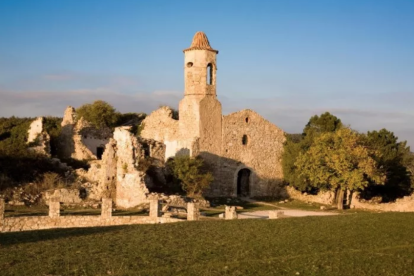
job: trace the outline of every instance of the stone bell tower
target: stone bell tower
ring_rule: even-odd
[[[198,139],[197,151],[201,153],[207,152],[211,155],[219,155],[221,152],[222,112],[221,103],[217,100],[216,93],[216,69],[217,71],[216,58],[218,51],[211,47],[207,37],[203,32],[197,32],[194,36],[191,46],[184,50],[184,69],[185,89],[184,98],[180,101],[179,108],[179,126],[181,139],[189,146]]]

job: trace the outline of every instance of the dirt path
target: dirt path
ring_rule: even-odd
[[[338,213],[327,212],[315,211],[308,211],[293,209],[282,209],[284,210],[279,210],[284,213],[282,214],[286,217],[294,217],[315,216],[327,216],[338,215]],[[269,210],[261,210],[263,211],[244,212],[238,213],[238,218],[241,219],[268,219],[269,215],[268,216]]]
[[[247,201],[253,203],[258,204],[275,207],[275,209],[279,210],[283,212],[283,216],[288,217],[293,217],[316,216],[325,216],[338,215],[338,213],[327,212],[319,211],[308,211],[296,209],[290,209],[286,207],[283,207],[275,205],[270,203],[259,201],[254,200],[249,198],[243,198],[244,201]],[[238,219],[268,219],[269,217],[268,212],[269,214],[269,210],[260,210],[262,211],[242,212],[238,214]]]

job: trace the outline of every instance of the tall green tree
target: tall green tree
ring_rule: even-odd
[[[306,152],[300,154],[295,163],[299,173],[305,180],[308,185],[321,189],[325,189],[337,191],[337,197],[338,209],[343,209],[343,197],[346,190],[352,191],[361,190],[368,186],[370,182],[374,182],[378,184],[383,184],[386,179],[385,175],[378,169],[376,162],[373,157],[378,153],[366,146],[364,144],[359,134],[348,128],[343,128],[333,132],[328,132],[320,134]]]
[[[414,178],[410,170],[410,166],[413,162],[413,156],[406,141],[399,142],[398,137],[394,135],[394,133],[385,129],[380,129],[382,130],[368,132],[364,137],[367,146],[379,153],[380,154],[374,156],[379,169],[387,176],[387,180],[384,185],[379,185],[373,183],[364,191],[363,196],[370,197],[380,195],[384,201],[391,201],[403,196],[410,194],[412,191],[412,184],[414,184]]]
[[[284,152],[282,158],[282,164],[284,175],[284,181],[291,186],[296,188],[301,191],[305,191],[309,192],[317,190],[316,187],[310,186],[300,174],[295,164],[296,161],[299,155],[305,153],[313,143],[316,137],[323,133],[336,131],[342,127],[342,123],[340,119],[328,112],[319,115],[312,116],[303,131],[301,135],[296,134],[290,135],[288,133],[284,148]]]

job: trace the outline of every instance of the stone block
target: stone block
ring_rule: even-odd
[[[102,218],[111,218],[112,216],[112,199],[110,198],[102,198],[101,215]]]
[[[269,219],[275,219],[280,218],[284,216],[284,212],[282,211],[273,210],[269,211]]]
[[[236,207],[234,206],[225,206],[225,219],[228,220],[233,219],[237,219],[238,217],[236,210]]]
[[[152,218],[156,218],[161,217],[161,211],[162,207],[161,205],[161,201],[157,199],[151,199],[150,202],[150,217]]]
[[[54,199],[53,199],[49,201],[49,217],[52,218],[59,218],[60,216],[60,202],[58,200]]]
[[[3,222],[4,220],[5,204],[5,202],[3,198],[0,198],[0,226],[1,226],[5,223]]]
[[[187,206],[187,220],[192,221],[199,220],[199,218],[200,214],[199,209],[196,203],[188,203]]]

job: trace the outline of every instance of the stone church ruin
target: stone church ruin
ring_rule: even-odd
[[[76,173],[91,183],[89,189],[89,197],[98,200],[107,197],[112,197],[117,207],[128,208],[136,206],[158,196],[152,189],[158,185],[166,183],[164,164],[167,160],[181,155],[200,156],[213,175],[214,180],[204,194],[208,196],[244,197],[273,196],[280,194],[283,175],[281,163],[285,134],[282,130],[251,110],[247,109],[226,115],[222,115],[222,107],[217,98],[217,58],[218,50],[212,49],[205,33],[197,32],[194,37],[190,47],[184,50],[184,69],[185,87],[184,96],[179,105],[179,119],[174,116],[172,108],[163,106],[149,114],[141,123],[142,128],[139,138],[131,132],[131,126],[123,126],[113,129],[107,128],[97,129],[82,118],[76,118],[75,108],[69,106],[65,111],[59,141],[59,148],[57,154],[62,160],[68,159],[87,160],[90,166],[89,170],[78,169]],[[34,121],[29,137],[39,136],[42,132],[41,119]],[[152,163],[151,173],[145,167],[150,158]]]

